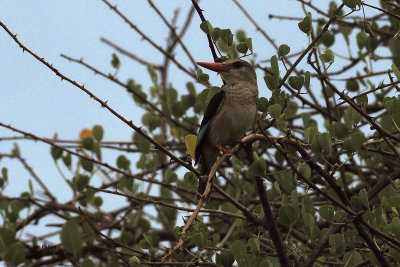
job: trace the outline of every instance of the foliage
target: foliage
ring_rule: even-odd
[[[146,64],[152,85],[144,89],[140,80],[129,79],[126,83],[118,81],[118,71],[125,67],[117,52],[111,55],[112,74],[94,70],[130,93],[135,104],[143,110],[142,127],[114,112],[107,103],[91,96],[120,120],[134,130],[131,141],[105,142],[106,131],[100,124],[81,131],[79,140],[67,144],[56,135],[51,139],[42,138],[0,122],[1,126],[21,134],[24,138],[50,144],[49,152],[57,168],[68,171],[63,176],[73,194],[71,201],[61,203],[23,158],[17,140],[11,153],[0,153],[0,158],[17,159],[36,182],[31,181],[19,196],[6,195],[6,189],[15,177],[9,177],[7,166],[0,173],[1,199],[0,256],[8,265],[29,264],[39,265],[68,263],[84,266],[151,266],[151,262],[177,262],[190,266],[277,266],[292,265],[311,266],[400,265],[400,195],[399,191],[400,163],[400,97],[399,93],[400,41],[399,36],[400,10],[394,1],[381,1],[372,5],[358,0],[326,1],[318,7],[309,2],[303,4],[304,12],[296,18],[271,15],[269,19],[298,20],[293,27],[305,37],[302,50],[294,51],[293,44],[275,44],[262,29],[255,25],[267,37],[265,43],[256,43],[242,30],[214,27],[211,22],[216,15],[207,9],[208,18],[199,25],[199,37],[208,36],[222,58],[242,57],[254,62],[259,76],[264,78],[265,84],[259,84],[261,95],[253,131],[235,154],[219,166],[209,199],[195,198],[199,172],[191,165],[200,120],[207,104],[220,88],[212,85],[207,74],[200,69],[192,71],[174,58],[176,46],[182,45],[182,36],[170,25],[171,35],[163,54],[166,64],[160,67],[139,59],[137,64]],[[178,65],[180,70],[191,75],[184,91],[173,87],[174,79],[168,77],[170,61]],[[54,215],[61,220],[56,229],[47,228],[49,235],[42,236],[30,232],[30,226],[38,224],[44,227]],[[275,48],[268,59],[250,56],[267,44]],[[101,161],[110,150],[119,151],[114,165]],[[62,79],[66,78],[38,56],[39,60]],[[117,16],[125,13],[105,1]],[[70,80],[72,84],[87,94],[88,89]],[[199,201],[206,201],[200,211],[194,209]],[[90,64],[64,56],[69,59],[90,68]],[[106,201],[110,201],[114,209],[105,211]],[[106,177],[107,182],[98,187],[100,177]],[[372,16],[364,16],[364,9],[375,12]],[[24,50],[33,55],[29,48],[19,43]],[[193,221],[183,216],[197,215]],[[122,196],[124,203],[115,204]],[[28,231],[32,238],[24,237]]]

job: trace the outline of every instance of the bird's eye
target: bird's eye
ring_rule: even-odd
[[[233,63],[233,65],[235,68],[239,68],[243,66],[243,63],[239,61],[237,61]]]

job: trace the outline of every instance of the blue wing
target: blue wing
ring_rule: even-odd
[[[211,124],[216,115],[219,111],[224,101],[225,96],[225,92],[222,90],[220,90],[213,96],[208,105],[206,108],[200,127],[197,138],[196,146],[195,151],[195,157],[196,159],[195,163],[196,165],[199,160],[201,155],[201,148],[206,138]]]

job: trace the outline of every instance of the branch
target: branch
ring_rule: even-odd
[[[161,12],[152,1],[153,0],[148,0],[148,2],[150,5],[155,11],[167,26],[170,30],[175,40],[179,43],[186,54],[192,63],[195,69],[197,68],[197,65],[191,54],[187,48],[182,41],[180,37],[176,32],[174,27],[169,23]]]
[[[134,30],[145,40],[148,42],[155,48],[162,53],[162,54],[170,59],[175,63],[177,67],[187,74],[192,77],[196,77],[193,72],[190,71],[178,62],[173,56],[169,54],[161,47],[154,42],[135,25],[123,14],[114,6],[109,2],[106,0],[102,0],[106,5],[118,15]]]
[[[208,42],[214,61],[214,62],[218,62],[219,57],[217,55],[215,51],[214,44],[210,35],[208,33],[207,36]],[[206,21],[206,20],[202,13],[203,10],[201,9],[195,0],[191,0],[193,5],[197,12],[202,22]]]
[[[98,74],[107,79],[125,88],[128,92],[132,94],[155,111],[162,117],[168,120],[177,126],[190,133],[194,134],[194,131],[191,129],[182,124],[171,116],[167,116],[164,112],[155,105],[149,101],[144,97],[140,94],[133,90],[128,86],[117,79],[114,76],[105,74],[105,73],[83,61],[83,59],[76,59],[63,54],[60,55],[60,56],[72,62],[74,62],[84,66],[85,67],[91,70],[96,74]],[[186,122],[190,122],[189,120],[185,120]]]
[[[141,130],[141,127],[134,125],[132,121],[129,121],[124,117],[117,112],[107,104],[107,101],[103,101],[83,86],[85,85],[81,85],[71,79],[60,72],[54,67],[36,54],[23,45],[11,31],[0,21],[0,25],[12,38],[19,45],[23,51],[26,51],[47,67],[63,80],[65,80],[77,87],[88,95],[97,102],[100,103],[102,108],[105,108],[111,112],[115,116],[135,131],[137,132],[156,147],[159,150],[164,153],[172,159],[176,161],[181,165],[193,172],[198,176],[199,174],[193,167],[180,159],[161,145],[155,140]],[[2,126],[7,127],[3,123]]]
[[[336,10],[333,14],[332,16],[321,31],[319,35],[312,41],[295,62],[286,73],[284,77],[281,80],[277,88],[281,88],[282,86],[289,77],[292,72],[295,68],[307,54],[310,49],[314,47],[314,46],[317,42],[328,29],[332,22],[336,20],[336,17],[340,10],[343,8],[344,4],[342,3]]]

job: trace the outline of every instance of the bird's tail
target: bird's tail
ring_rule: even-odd
[[[200,162],[201,166],[200,172],[201,176],[200,176],[198,185],[198,189],[197,191],[201,194],[203,194],[205,190],[207,184],[208,176],[210,172],[211,168],[211,164],[206,162],[207,161],[202,160],[202,162]]]

